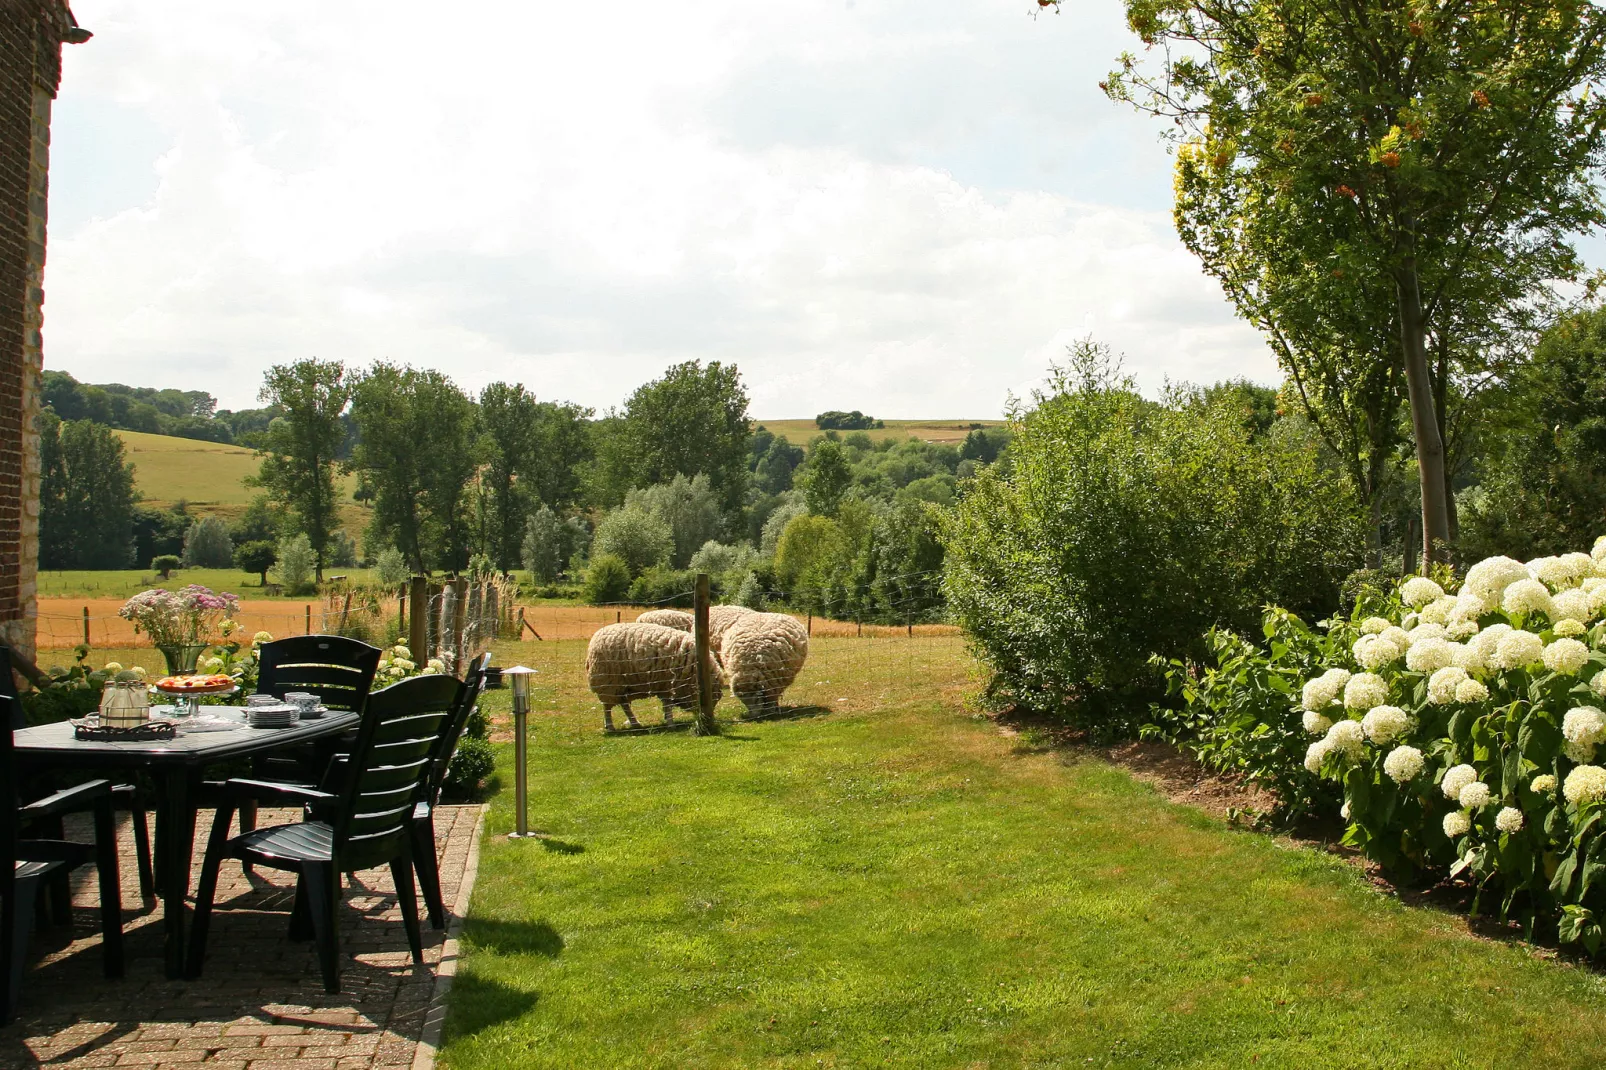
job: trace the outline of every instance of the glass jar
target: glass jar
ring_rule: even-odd
[[[150,703],[147,685],[142,681],[111,681],[105,684],[100,704],[100,725],[110,727],[131,727],[143,724],[148,720]]]

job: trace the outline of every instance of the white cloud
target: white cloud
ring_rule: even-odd
[[[1036,380],[1068,339],[1090,332],[1123,351],[1140,381],[1276,375],[1269,356],[1173,237],[1163,197],[1167,162],[1147,124],[1105,103],[1092,85],[1124,42],[1109,24],[1028,18],[1016,2],[700,3],[633,10],[591,5],[480,3],[471,12],[400,3],[220,5],[199,0],[77,0],[74,12],[97,37],[70,50],[56,119],[46,361],[88,379],[209,388],[229,406],[251,405],[264,366],[313,354],[360,363],[385,357],[443,368],[468,387],[514,377],[546,396],[608,407],[673,361],[698,358],[738,362],[761,415],[776,417],[847,407],[887,416],[989,416]]]

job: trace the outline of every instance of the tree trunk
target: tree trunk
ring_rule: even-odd
[[[1431,564],[1448,545],[1450,536],[1444,449],[1437,416],[1427,352],[1418,276],[1414,256],[1407,256],[1396,273],[1402,348],[1419,470],[1422,505],[1423,565]]]

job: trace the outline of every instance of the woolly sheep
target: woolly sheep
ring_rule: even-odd
[[[674,707],[695,711],[698,703],[695,643],[691,635],[675,629],[640,621],[603,626],[591,637],[585,661],[589,687],[603,704],[606,729],[613,730],[612,707],[621,705],[630,727],[641,728],[630,707],[632,700],[657,697],[663,704],[665,724],[673,723]],[[720,698],[720,682],[717,670],[714,675],[714,700]]]
[[[673,609],[648,610],[637,617],[637,622],[654,624],[675,629],[684,632],[689,632],[693,630],[694,623],[692,614],[685,611]]]
[[[805,663],[809,642],[806,630],[791,616],[772,613],[750,613],[733,622],[723,637],[721,661],[728,687],[747,707],[749,717],[776,712],[780,696],[794,681]]]

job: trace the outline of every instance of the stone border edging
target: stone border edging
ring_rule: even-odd
[[[469,845],[468,858],[458,892],[436,970],[435,983],[419,1040],[411,1066],[412,1070],[434,1070],[446,1014],[446,998],[453,982],[460,953],[459,939],[477,876],[480,844],[489,807],[489,802],[483,804]]]

